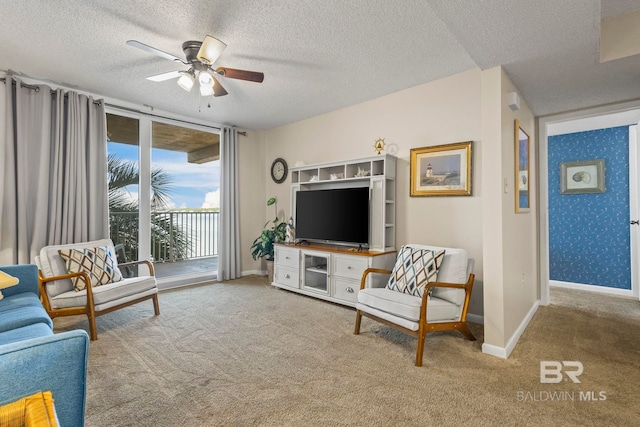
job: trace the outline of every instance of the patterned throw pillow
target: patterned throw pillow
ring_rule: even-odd
[[[115,256],[109,247],[97,247],[80,250],[74,249],[65,249],[59,250],[59,254],[65,261],[68,273],[84,272],[88,274],[92,287],[117,282],[123,279],[122,275],[117,266],[117,262]],[[85,289],[85,281],[81,278],[77,277],[71,279],[76,291],[81,291]]]
[[[407,293],[418,297],[422,297],[427,284],[436,280],[437,274],[443,259],[445,251],[441,250],[436,252],[425,249],[415,249],[409,246],[403,246],[400,251],[391,275],[387,284],[386,288],[400,292]]]

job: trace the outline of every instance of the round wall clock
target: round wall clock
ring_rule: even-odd
[[[274,181],[278,184],[284,182],[287,176],[288,170],[287,164],[285,160],[281,158],[276,158],[273,162],[271,166],[271,176]]]

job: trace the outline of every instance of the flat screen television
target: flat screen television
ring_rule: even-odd
[[[296,210],[295,237],[297,242],[309,241],[368,247],[369,241],[369,188],[365,187],[321,190],[297,191],[296,196]]]

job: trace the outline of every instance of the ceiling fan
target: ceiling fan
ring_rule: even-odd
[[[186,60],[180,58],[135,40],[128,40],[126,44],[163,58],[189,66],[189,70],[179,71],[173,71],[148,77],[149,80],[158,82],[178,78],[178,85],[188,92],[192,89],[196,80],[199,82],[200,96],[223,96],[228,94],[216,77],[222,77],[262,83],[264,79],[264,73],[223,67],[212,68],[212,66],[226,47],[225,43],[207,34],[202,42],[198,41],[187,41],[183,43],[182,47]]]

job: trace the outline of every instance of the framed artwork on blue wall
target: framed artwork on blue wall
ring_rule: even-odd
[[[530,187],[529,183],[531,178],[530,173],[530,140],[529,136],[522,128],[519,121],[516,118],[514,127],[515,131],[514,139],[515,145],[515,181],[516,185],[515,208],[515,213],[524,213],[530,211]]]
[[[604,159],[597,159],[596,160],[569,162],[561,162],[561,194],[605,193]]]

